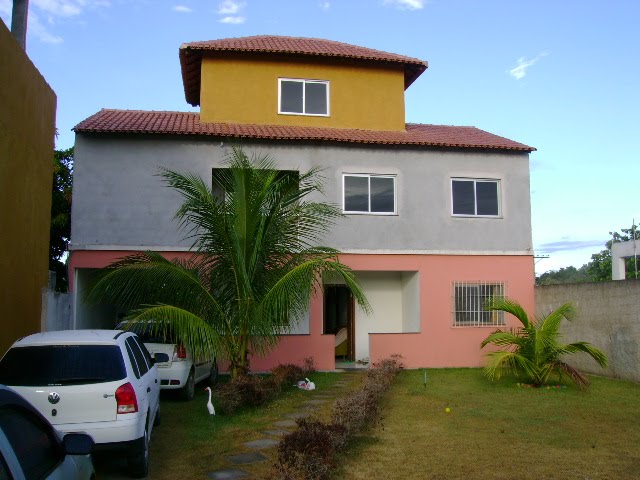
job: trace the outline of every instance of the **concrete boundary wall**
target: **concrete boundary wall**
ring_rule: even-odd
[[[535,290],[536,315],[545,315],[565,302],[572,302],[577,307],[578,317],[572,322],[563,322],[561,329],[563,336],[561,342],[568,343],[578,341],[587,341],[604,351],[609,359],[609,368],[601,369],[591,358],[584,354],[574,355],[568,362],[582,371],[590,373],[640,382],[640,280],[619,281],[538,286]]]

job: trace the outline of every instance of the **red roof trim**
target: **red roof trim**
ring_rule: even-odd
[[[198,113],[186,112],[116,110],[104,109],[74,126],[75,133],[100,133],[171,135],[185,135],[295,141],[323,141],[345,143],[386,145],[423,146],[447,148],[504,150],[532,152],[535,148],[492,134],[474,127],[419,124],[406,124],[406,131],[386,131],[271,125],[214,123],[201,123]]]
[[[194,106],[200,104],[201,63],[203,55],[217,55],[229,53],[298,56],[304,56],[328,59],[332,58],[346,60],[353,63],[361,63],[403,66],[405,74],[405,90],[428,68],[427,62],[415,58],[330,40],[313,38],[262,35],[256,36],[221,39],[217,40],[193,42],[181,45],[179,52],[185,95],[187,102]]]

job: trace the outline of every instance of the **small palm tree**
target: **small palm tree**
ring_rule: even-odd
[[[523,375],[536,386],[541,386],[547,383],[551,375],[566,376],[582,390],[588,386],[587,378],[562,360],[562,356],[579,352],[588,353],[601,367],[606,367],[607,359],[604,353],[587,342],[559,344],[559,326],[563,319],[572,320],[575,315],[575,309],[572,304],[566,303],[551,313],[536,320],[530,320],[526,312],[517,302],[507,299],[493,299],[485,306],[489,310],[506,312],[513,315],[522,323],[522,327],[508,331],[499,329],[488,336],[481,344],[482,349],[490,343],[503,349],[487,353],[488,361],[484,371],[489,379],[498,379],[504,371]]]
[[[370,307],[350,268],[338,261],[338,250],[315,245],[318,240],[341,215],[338,207],[308,200],[308,196],[321,191],[317,169],[304,173],[278,171],[270,157],[247,156],[240,148],[234,148],[228,162],[228,168],[214,170],[213,181],[216,192],[199,176],[163,170],[160,175],[168,185],[180,193],[184,201],[175,215],[194,242],[191,257],[185,260],[169,260],[155,252],[143,252],[120,260],[104,270],[90,290],[89,300],[104,303],[115,303],[136,309],[131,316],[132,322],[154,320],[152,328],[163,334],[169,329],[198,355],[213,352],[230,363],[232,377],[248,373],[250,355],[265,353],[277,344],[279,334],[284,333],[307,310],[311,296],[321,289],[324,274],[341,278],[364,310],[370,312]]]

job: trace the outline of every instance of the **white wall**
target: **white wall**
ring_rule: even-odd
[[[358,306],[355,313],[355,346],[356,360],[369,358],[369,333],[399,333],[403,331],[403,311],[402,272],[358,272],[357,276],[361,287],[365,293],[373,309],[373,314],[367,315]]]
[[[402,331],[405,333],[412,332],[416,333],[420,331],[420,284],[418,272],[402,272],[401,276],[402,286],[402,317],[403,327]]]

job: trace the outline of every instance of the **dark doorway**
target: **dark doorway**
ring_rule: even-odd
[[[336,334],[335,356],[338,358],[353,361],[355,357],[354,305],[354,301],[350,291],[345,285],[325,285],[324,290],[324,334]]]

